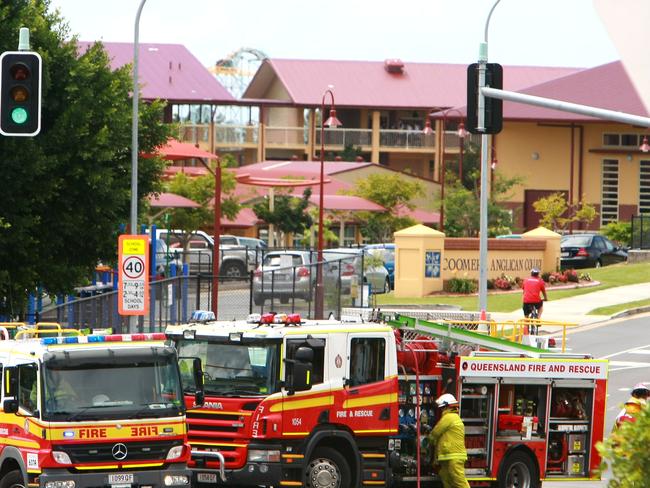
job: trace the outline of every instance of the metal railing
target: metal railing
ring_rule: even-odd
[[[240,126],[233,126],[215,125],[215,143],[218,145],[230,145],[257,146],[259,139],[259,127],[250,125]]]
[[[372,146],[372,129],[341,128],[326,128],[324,131],[324,140],[326,146],[340,146],[344,147],[347,145],[366,147]],[[315,135],[315,142],[317,145],[321,144],[321,135],[320,130],[316,130]]]
[[[435,133],[431,134],[426,134],[421,130],[398,130],[384,129],[380,131],[380,147],[403,148],[407,149],[414,148],[425,148],[434,149],[436,140]]]
[[[308,141],[308,134],[306,128],[302,127],[265,127],[265,143],[270,146],[284,146],[288,147],[303,146],[307,145]]]
[[[650,215],[646,214],[631,217],[631,228],[632,240],[631,245],[632,249],[650,249]]]

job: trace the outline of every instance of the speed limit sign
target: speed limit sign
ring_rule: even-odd
[[[149,307],[149,237],[140,235],[121,235],[118,242],[119,256],[118,281],[118,310],[121,315],[147,315]]]

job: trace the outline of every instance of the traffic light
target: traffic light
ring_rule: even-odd
[[[478,63],[473,63],[468,66],[467,71],[467,120],[466,129],[473,134],[496,134],[502,131],[502,100],[485,96],[485,117],[484,121],[485,131],[482,132],[477,130],[478,122]],[[497,89],[503,89],[503,69],[501,65],[496,63],[486,63],[486,71],[485,86]]]
[[[0,54],[0,134],[7,136],[34,136],[40,132],[41,110],[41,67],[42,61],[39,53],[27,51],[10,51]]]

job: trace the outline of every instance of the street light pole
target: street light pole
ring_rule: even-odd
[[[478,79],[479,85],[477,130],[481,133],[481,165],[480,208],[479,245],[479,311],[487,311],[488,245],[488,157],[488,135],[485,131],[485,97],[481,90],[485,86],[488,55],[488,28],[491,17],[500,0],[496,0],[488,14],[484,31],[484,40],[480,45],[479,51],[478,68],[479,74]]]
[[[322,270],[324,239],[324,232],[323,228],[324,222],[324,160],[325,156],[324,145],[324,126],[337,127],[342,125],[336,116],[334,95],[331,89],[328,88],[323,94],[321,104],[321,121],[320,134],[321,144],[320,157],[319,206],[318,234],[317,249],[318,252],[317,257],[317,269],[316,299],[315,308],[315,319],[323,319],[324,303],[323,274]],[[325,106],[325,100],[328,94],[331,98],[329,119],[323,121]]]
[[[133,68],[132,123],[132,163],[131,186],[131,212],[130,216],[131,228],[131,234],[137,234],[138,200],[138,116],[139,91],[138,68],[139,44],[139,24],[142,10],[146,0],[141,0],[140,4],[137,11],[134,30],[134,45]]]

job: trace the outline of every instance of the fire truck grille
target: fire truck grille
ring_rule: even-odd
[[[234,414],[220,414],[216,415],[212,414],[208,414],[197,412],[188,412],[186,417],[190,420],[194,419],[199,420],[215,420],[232,421],[236,421],[240,419],[240,415]]]
[[[127,462],[139,460],[165,460],[170,448],[182,444],[178,441],[147,441],[145,442],[126,442],[120,443],[112,442],[106,443],[54,445],[52,450],[62,451],[68,454],[73,464],[78,464],[100,462]],[[126,456],[120,459],[121,453],[124,449],[116,448],[117,443],[126,446]],[[113,456],[115,451],[118,457]]]

